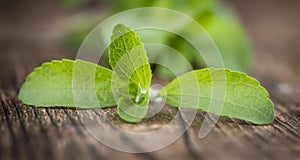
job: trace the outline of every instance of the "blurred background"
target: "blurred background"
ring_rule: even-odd
[[[297,16],[300,12],[299,7],[300,2],[293,0],[286,1],[274,0],[255,1],[237,0],[191,0],[187,1],[173,0],[160,1],[156,0],[133,0],[129,1],[115,0],[111,1],[105,0],[59,0],[55,1],[47,0],[1,0],[0,5],[0,48],[1,60],[0,58],[1,75],[5,77],[10,75],[9,69],[13,70],[12,64],[17,63],[15,58],[28,61],[39,61],[31,63],[36,66],[28,65],[28,72],[38,65],[45,61],[56,59],[67,58],[74,59],[78,49],[87,34],[99,23],[106,18],[122,11],[138,7],[154,6],[168,8],[176,10],[188,15],[193,18],[205,28],[215,42],[223,58],[226,67],[235,70],[247,72],[254,75],[258,78],[268,82],[295,81],[299,79],[295,74],[300,72],[298,65],[299,54],[300,48],[298,39],[300,23]],[[154,37],[153,34],[142,34],[142,40],[146,43],[153,42],[164,43],[176,49],[188,59],[194,68],[201,68],[206,66],[201,57],[197,56],[195,49],[181,38],[175,35],[171,35],[157,32]],[[171,78],[170,74],[165,72],[163,68],[156,67],[156,73],[165,78]],[[162,55],[156,55],[160,58],[174,62],[173,58],[166,58]],[[4,83],[7,78],[2,78],[3,83],[0,83],[5,87],[9,87]],[[180,61],[178,61],[178,69],[182,68]],[[27,59],[32,56],[42,58],[35,58]],[[22,81],[22,79],[17,79],[17,81]],[[294,77],[288,79],[285,77]],[[3,69],[8,70],[4,72]]]
[[[127,159],[203,159],[257,159],[299,159],[300,85],[300,40],[300,23],[299,19],[300,11],[300,0],[184,0],[130,0],[126,1],[114,0],[0,0],[0,147],[0,159]],[[204,27],[214,40],[220,51],[226,67],[236,70],[246,72],[259,80],[270,93],[271,98],[275,105],[275,119],[272,125],[255,125],[226,118],[220,120],[209,136],[201,140],[197,136],[204,114],[200,111],[190,130],[171,145],[159,151],[142,154],[130,154],[116,151],[105,146],[93,138],[82,124],[77,114],[77,110],[68,108],[37,108],[23,105],[17,98],[18,91],[26,76],[35,68],[48,61],[65,58],[74,59],[81,43],[93,27],[105,19],[119,12],[133,8],[146,6],[155,6],[173,9],[184,13],[193,18]],[[184,41],[181,37],[160,32],[140,33],[143,42],[160,42],[175,48],[190,61],[194,68],[201,68],[206,66],[201,57],[196,56],[194,48]],[[156,129],[164,126],[174,114],[175,109],[159,114],[151,120],[134,125],[125,123],[119,119],[114,108],[103,110],[115,123],[131,129]],[[180,61],[171,56],[153,54],[156,59],[165,59],[171,63],[178,63],[178,70],[185,71]],[[152,66],[157,74],[163,79],[169,79],[173,76],[163,68]],[[80,112],[93,112],[93,110],[84,110]]]

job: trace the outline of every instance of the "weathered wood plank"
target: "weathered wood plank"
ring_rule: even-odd
[[[258,2],[250,1],[231,0],[241,13],[247,28],[256,43],[257,60],[253,74],[270,91],[271,99],[275,103],[276,119],[272,125],[255,125],[235,119],[221,118],[211,133],[203,139],[199,139],[197,135],[205,113],[199,111],[196,118],[188,131],[176,141],[169,146],[157,151],[141,154],[130,154],[114,150],[97,141],[89,132],[81,121],[79,115],[84,115],[102,128],[101,133],[109,135],[113,133],[105,132],[109,126],[98,112],[103,112],[115,125],[123,129],[142,132],[160,129],[170,122],[175,116],[177,110],[167,107],[159,114],[138,124],[131,124],[123,122],[117,115],[115,109],[93,110],[78,110],[70,108],[36,108],[21,104],[16,97],[25,76],[42,63],[53,59],[74,58],[75,55],[68,54],[57,44],[60,37],[52,38],[47,33],[51,22],[59,23],[57,17],[52,19],[50,15],[39,15],[32,11],[29,17],[31,23],[37,24],[21,26],[25,21],[16,22],[21,28],[12,23],[7,27],[0,25],[0,30],[8,31],[12,27],[13,32],[7,32],[9,38],[4,39],[0,36],[0,62],[0,159],[6,160],[13,159],[73,159],[179,159],[300,159],[300,103],[299,66],[298,62],[291,61],[298,58],[299,48],[293,41],[288,41],[298,30],[299,23],[290,19],[288,12],[280,9],[285,5],[294,8],[296,1],[288,3],[276,1],[273,6],[265,5],[267,8],[260,9],[261,3],[269,4],[271,1]],[[133,147],[141,147],[120,134],[116,134],[115,141],[119,140]],[[285,34],[278,23],[290,28],[289,34]],[[263,23],[267,19],[275,24],[269,33],[270,27]],[[35,33],[37,28],[47,30],[34,35],[29,33]],[[15,15],[28,12],[21,5],[20,12]],[[40,17],[32,22],[31,18],[35,13]],[[274,19],[269,17],[275,14],[283,17]],[[282,38],[286,41],[271,41],[278,37]],[[40,23],[41,17],[50,23]],[[172,127],[181,127],[185,123],[179,123]],[[287,51],[292,58],[284,58]],[[300,11],[293,10],[296,16]],[[266,15],[266,10],[269,10],[269,15]],[[294,25],[290,27],[291,20]],[[287,47],[281,44],[289,44]],[[261,18],[263,12],[265,17]],[[56,14],[63,14],[58,11]],[[256,8],[255,13],[252,8]]]
[[[45,158],[45,154],[50,159],[60,159],[63,157],[69,159],[76,159],[85,158],[92,159],[97,158],[128,157],[137,158],[135,155],[120,153],[107,148],[93,138],[87,131],[81,123],[76,110],[72,109],[38,108],[30,107],[11,101],[15,98],[4,97],[1,92],[1,122],[2,126],[8,127],[8,130],[1,135],[9,136],[10,142],[5,143],[1,141],[1,146],[5,145],[4,148],[10,148],[11,151],[4,150],[8,155],[15,156],[15,158],[34,159]],[[255,158],[263,157],[276,158],[284,158],[287,156],[291,158],[298,158],[300,150],[299,145],[299,126],[293,124],[299,124],[299,106],[292,106],[287,112],[285,107],[276,103],[276,120],[272,125],[258,126],[250,124],[237,120],[230,120],[226,118],[221,118],[216,127],[211,134],[204,139],[200,139],[196,136],[202,120],[203,113],[199,112],[198,116],[190,130],[186,134],[173,144],[165,149],[148,154],[139,155],[138,157],[144,159],[149,159],[149,157],[171,157],[179,153],[181,153],[177,156],[194,159],[205,158],[215,158],[236,159],[248,157]],[[117,124],[126,128],[135,129],[139,129],[149,122],[145,121],[137,125],[127,125],[123,122],[117,122]],[[80,110],[81,113],[96,116],[98,116],[94,110]],[[106,112],[110,114],[116,114],[110,109]],[[294,114],[298,112],[296,116],[289,115],[290,112]],[[97,123],[103,123],[100,117]],[[172,153],[174,150],[181,152]],[[117,115],[109,115],[114,118]]]

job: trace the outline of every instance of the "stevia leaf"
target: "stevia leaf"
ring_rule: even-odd
[[[115,98],[118,99],[118,112],[122,119],[129,122],[138,122],[146,115],[148,107],[149,101],[149,88],[151,81],[151,71],[145,49],[138,36],[126,26],[122,24],[117,24],[113,30],[112,41],[109,47],[109,62],[113,70],[112,80],[113,80],[112,88],[116,91],[114,94]],[[133,102],[131,105],[131,100]]]
[[[111,37],[111,43],[109,47],[109,63],[112,69],[113,69],[123,55],[127,53],[132,49],[138,46],[141,46],[142,44],[139,37],[135,34],[135,32],[130,30],[130,28],[122,24],[118,24],[114,27],[113,31],[113,35]]]
[[[243,73],[222,69],[211,69],[205,69],[193,71],[179,77],[174,80],[161,91],[160,95],[166,97],[166,101],[168,105],[179,107],[195,108],[218,115],[241,119],[257,124],[269,124],[273,122],[274,116],[274,107],[270,99],[267,91],[260,85],[258,81],[250,77]],[[223,108],[221,109],[214,106],[223,106]]]
[[[24,84],[23,84],[19,93],[19,98],[24,104],[47,107],[50,106],[65,106],[87,108],[102,107],[100,108],[116,105],[111,89],[111,79],[112,71],[94,64],[80,60],[75,61],[71,60],[64,59],[60,61],[55,60],[51,62],[44,63],[41,67],[36,68],[33,72],[28,75]],[[95,105],[90,105],[96,103],[89,98],[80,98],[80,102],[76,102],[74,98],[76,92],[83,93],[91,93],[96,94],[96,99],[97,97],[99,102]],[[76,78],[77,83],[82,83],[75,86],[73,77],[74,71],[74,66],[78,65],[76,77],[82,77],[77,79]],[[84,81],[90,80],[94,83],[92,88],[84,84]]]
[[[119,98],[117,111],[120,117],[125,121],[133,123],[141,121],[141,120],[146,114],[148,109],[149,99],[149,95],[147,95],[147,98],[143,99],[144,100],[140,103],[137,103],[131,99],[126,97],[123,97]]]

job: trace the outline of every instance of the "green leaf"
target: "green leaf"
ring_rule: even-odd
[[[178,107],[195,108],[218,115],[241,119],[257,124],[268,124],[273,122],[274,116],[274,107],[270,99],[267,91],[261,86],[258,81],[250,77],[243,73],[222,69],[214,69],[210,68],[210,69],[195,70],[179,77],[174,80],[161,91],[160,95],[166,97],[167,104]]]
[[[230,68],[231,70],[240,71],[244,72],[249,71],[252,65],[251,47],[249,41],[249,40],[243,27],[233,13],[229,9],[225,8],[218,7],[218,13],[211,17],[210,23],[208,22],[206,27],[204,27],[216,44],[219,50],[224,62],[225,68]]]
[[[84,108],[101,108],[111,106],[118,104],[118,113],[122,119],[128,122],[139,122],[144,118],[147,112],[150,99],[149,92],[152,74],[144,46],[139,37],[129,28],[121,24],[119,24],[114,27],[112,38],[112,42],[109,47],[109,62],[114,71],[102,67],[95,64],[79,60],[74,61],[70,60],[54,61],[42,65],[29,74],[19,93],[19,98],[23,103],[36,106],[72,106]],[[225,69],[217,69],[209,68],[207,69],[192,71],[175,79],[161,91],[158,95],[166,98],[167,104],[177,107],[182,107],[200,109],[204,111],[218,115],[241,119],[258,124],[270,124],[274,119],[274,107],[269,97],[268,93],[259,83],[259,82],[243,73],[230,71]]]
[[[112,68],[113,69],[123,55],[127,53],[131,50],[137,47],[142,45],[142,44],[139,37],[135,34],[135,32],[130,30],[130,28],[122,24],[118,24],[114,27],[113,31],[113,35],[111,37],[111,43],[109,47],[109,63]]]
[[[41,67],[36,68],[33,72],[28,75],[24,84],[23,84],[19,93],[19,99],[24,103],[30,105],[47,107],[48,106],[64,106],[88,108],[99,107],[103,108],[104,107],[112,106],[116,105],[111,89],[111,77],[112,73],[111,70],[98,66],[98,65],[80,60],[75,61],[71,60],[64,59],[60,61],[55,60],[51,62],[44,63]],[[80,101],[75,103],[74,92],[82,94],[83,93],[96,94],[96,99],[97,97],[99,102],[94,105],[90,105],[95,103],[91,98],[81,98]],[[86,85],[86,81],[95,82],[91,85]],[[75,71],[76,71],[76,77],[72,77]],[[74,70],[75,65],[78,70]],[[76,81],[76,87],[74,82],[74,81]]]
[[[149,89],[151,81],[152,76],[150,66],[144,47],[139,38],[136,34],[123,24],[117,24],[113,30],[112,41],[109,47],[109,63],[113,69],[113,73],[112,78],[113,82],[112,87],[115,92],[114,95],[117,100],[118,98],[118,112],[122,119],[129,122],[139,122],[146,114],[148,109],[149,99]]]
[[[119,98],[117,111],[120,117],[124,120],[131,123],[140,122],[143,117],[145,117],[146,114],[148,109],[149,99],[149,95],[145,95],[147,96],[141,103],[137,103],[130,98],[124,97]],[[149,94],[148,92],[147,94]]]

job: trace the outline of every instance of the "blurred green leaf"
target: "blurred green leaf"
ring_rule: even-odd
[[[59,4],[63,7],[66,8],[71,8],[76,7],[91,1],[96,1],[94,0],[59,0]]]
[[[132,0],[128,1],[118,0],[111,1],[114,12],[118,12],[139,7],[160,7],[172,9],[183,13],[189,16],[202,25],[204,29],[208,32],[212,39],[215,43],[223,59],[225,67],[233,70],[246,72],[250,69],[252,64],[251,47],[247,36],[242,26],[231,9],[221,3],[217,0],[190,0],[186,1],[178,0],[166,0],[162,1],[156,0]],[[206,66],[205,62],[195,48],[185,40],[180,37],[164,31],[152,30],[137,31],[144,43],[154,43],[165,44],[172,47],[181,53],[190,63],[195,68],[202,68]],[[151,52],[150,59],[167,59],[171,62],[177,64],[174,69],[182,70],[182,68],[186,68],[181,59],[174,59],[167,54],[163,54],[159,51],[156,53]],[[78,30],[69,36],[68,41],[69,46],[79,46],[89,29],[86,28],[82,30]],[[173,78],[175,76],[170,71],[158,66],[155,72],[160,76],[169,79]],[[183,32],[193,32],[195,31],[192,30]],[[91,23],[91,30],[94,25]]]

